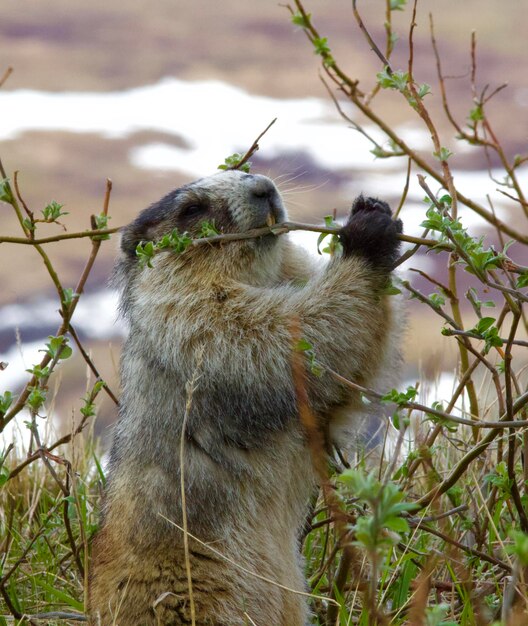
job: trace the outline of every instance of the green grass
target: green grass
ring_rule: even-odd
[[[5,617],[10,614],[39,614],[53,612],[80,613],[84,612],[85,588],[85,573],[88,562],[88,542],[96,528],[101,484],[98,463],[91,446],[83,446],[80,436],[75,442],[75,452],[70,444],[57,451],[61,458],[77,461],[66,472],[57,467],[58,475],[69,490],[69,496],[64,494],[41,461],[36,461],[4,485],[0,493],[0,535],[3,541],[0,577],[2,584],[2,596],[0,602],[0,624],[7,623]],[[9,469],[14,469],[20,460],[11,452],[7,461]],[[47,624],[64,624],[70,621],[50,619]]]
[[[430,490],[436,475],[445,476],[473,444],[471,428],[461,425],[456,432],[442,432],[432,456],[422,455],[425,461],[410,478],[404,474],[409,455],[401,454],[393,464],[391,453],[370,449],[352,454],[353,481],[346,484],[336,473],[330,479],[341,497],[327,505],[320,495],[304,543],[307,577],[314,599],[311,605],[321,626],[325,623],[328,606],[320,597],[332,598],[340,605],[337,611],[339,625],[405,624],[442,625],[504,624],[500,620],[505,591],[513,572],[524,595],[524,566],[528,556],[524,534],[512,539],[511,529],[519,526],[511,498],[506,466],[496,464],[496,447],[481,455],[468,469],[454,490],[421,510],[409,511],[401,503],[415,501]],[[0,527],[2,540],[0,624],[14,623],[6,618],[12,614],[82,613],[84,609],[85,583],[89,540],[97,526],[98,512],[104,477],[88,433],[83,443],[82,436],[53,454],[76,462],[70,470],[57,464],[58,477],[66,484],[68,472],[70,495],[65,497],[41,460],[37,460],[4,485],[0,492]],[[405,435],[420,441],[430,426],[414,415]],[[339,571],[347,557],[351,558],[345,580],[339,580]],[[12,470],[19,460],[12,452],[5,463]],[[48,619],[47,624],[72,624],[77,622],[66,619]],[[388,424],[393,447],[399,433]],[[345,521],[334,523],[340,512]],[[394,510],[384,502],[388,496]],[[418,446],[410,447],[413,458]],[[520,463],[515,471],[522,474]]]

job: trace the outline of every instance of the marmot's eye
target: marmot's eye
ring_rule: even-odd
[[[205,213],[207,209],[205,205],[201,204],[190,204],[185,206],[181,209],[180,216],[184,218],[190,218],[195,217],[201,215]]]

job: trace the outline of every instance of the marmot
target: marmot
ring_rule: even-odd
[[[174,229],[194,235],[204,221],[213,222],[221,233],[238,232],[285,220],[287,216],[275,184],[267,177],[228,170],[176,189],[142,212],[123,232],[115,282],[122,290],[121,308],[130,326],[122,357],[122,395],[110,459],[102,523],[94,541],[90,577],[89,610],[93,624],[127,626],[191,624],[191,616],[183,541],[180,467],[183,462],[188,533],[205,543],[188,539],[196,624],[222,626],[304,626],[309,620],[306,598],[284,588],[306,591],[299,540],[316,480],[298,413],[292,367],[291,319],[297,319],[303,337],[312,344],[318,361],[351,380],[367,385],[375,378],[386,355],[387,339],[394,331],[390,300],[383,293],[399,249],[400,220],[393,220],[387,203],[360,196],[339,236],[344,252],[320,269],[284,235],[187,248],[183,253],[163,252],[153,257],[152,268],[140,267],[136,253],[137,243],[157,240]],[[320,423],[327,426],[344,407],[358,409],[360,397],[329,374],[317,376],[307,370],[305,382],[311,409]],[[184,459],[179,458],[185,416]]]

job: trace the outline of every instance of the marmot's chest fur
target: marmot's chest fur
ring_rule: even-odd
[[[192,599],[198,624],[243,625],[250,619],[257,625],[304,626],[308,616],[304,598],[285,589],[305,590],[298,541],[314,479],[297,408],[297,391],[292,374],[292,323],[299,325],[303,337],[311,343],[321,364],[356,382],[366,384],[376,376],[386,356],[387,337],[394,331],[389,304],[382,294],[398,248],[397,234],[402,228],[382,201],[358,199],[341,234],[343,255],[319,269],[282,235],[190,248],[181,254],[163,252],[154,257],[151,268],[139,266],[136,254],[137,243],[157,240],[174,229],[196,235],[205,220],[223,233],[242,232],[287,218],[278,190],[268,178],[230,171],[197,181],[171,193],[141,213],[122,233],[122,254],[116,269],[116,282],[122,291],[122,309],[131,329],[122,356],[122,397],[112,450],[102,526],[94,542],[90,586],[90,610],[94,623],[109,624],[190,624],[190,601],[182,527],[184,516],[190,533],[188,551],[193,590]],[[333,416],[359,399],[328,373],[320,377],[307,373],[305,383],[311,410],[323,426],[331,425]]]

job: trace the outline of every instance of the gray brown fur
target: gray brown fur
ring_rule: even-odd
[[[122,394],[119,420],[110,457],[109,476],[101,527],[93,543],[89,608],[93,624],[128,626],[191,624],[182,533],[164,517],[182,526],[180,487],[180,441],[189,381],[199,372],[186,428],[184,454],[186,505],[189,532],[212,546],[240,567],[230,563],[193,540],[189,547],[197,625],[240,626],[253,622],[259,626],[304,626],[308,620],[307,599],[242,571],[242,567],[294,590],[305,591],[299,540],[315,480],[298,415],[291,367],[292,357],[291,319],[299,319],[303,337],[313,344],[318,359],[350,380],[370,385],[386,358],[389,337],[395,332],[389,299],[381,294],[398,248],[396,234],[402,230],[385,203],[359,198],[341,235],[345,254],[319,269],[285,236],[190,248],[180,255],[164,251],[153,259],[154,268],[139,268],[134,249],[140,240],[154,240],[174,228],[193,232],[203,220],[213,221],[225,233],[263,226],[270,211],[278,222],[286,218],[280,196],[268,178],[231,171],[206,178],[171,193],[141,214],[124,232],[115,281],[122,291],[122,310],[131,327],[122,356]],[[332,425],[333,416],[359,407],[359,398],[327,373],[320,378],[307,373],[306,381],[311,407],[322,425]]]

